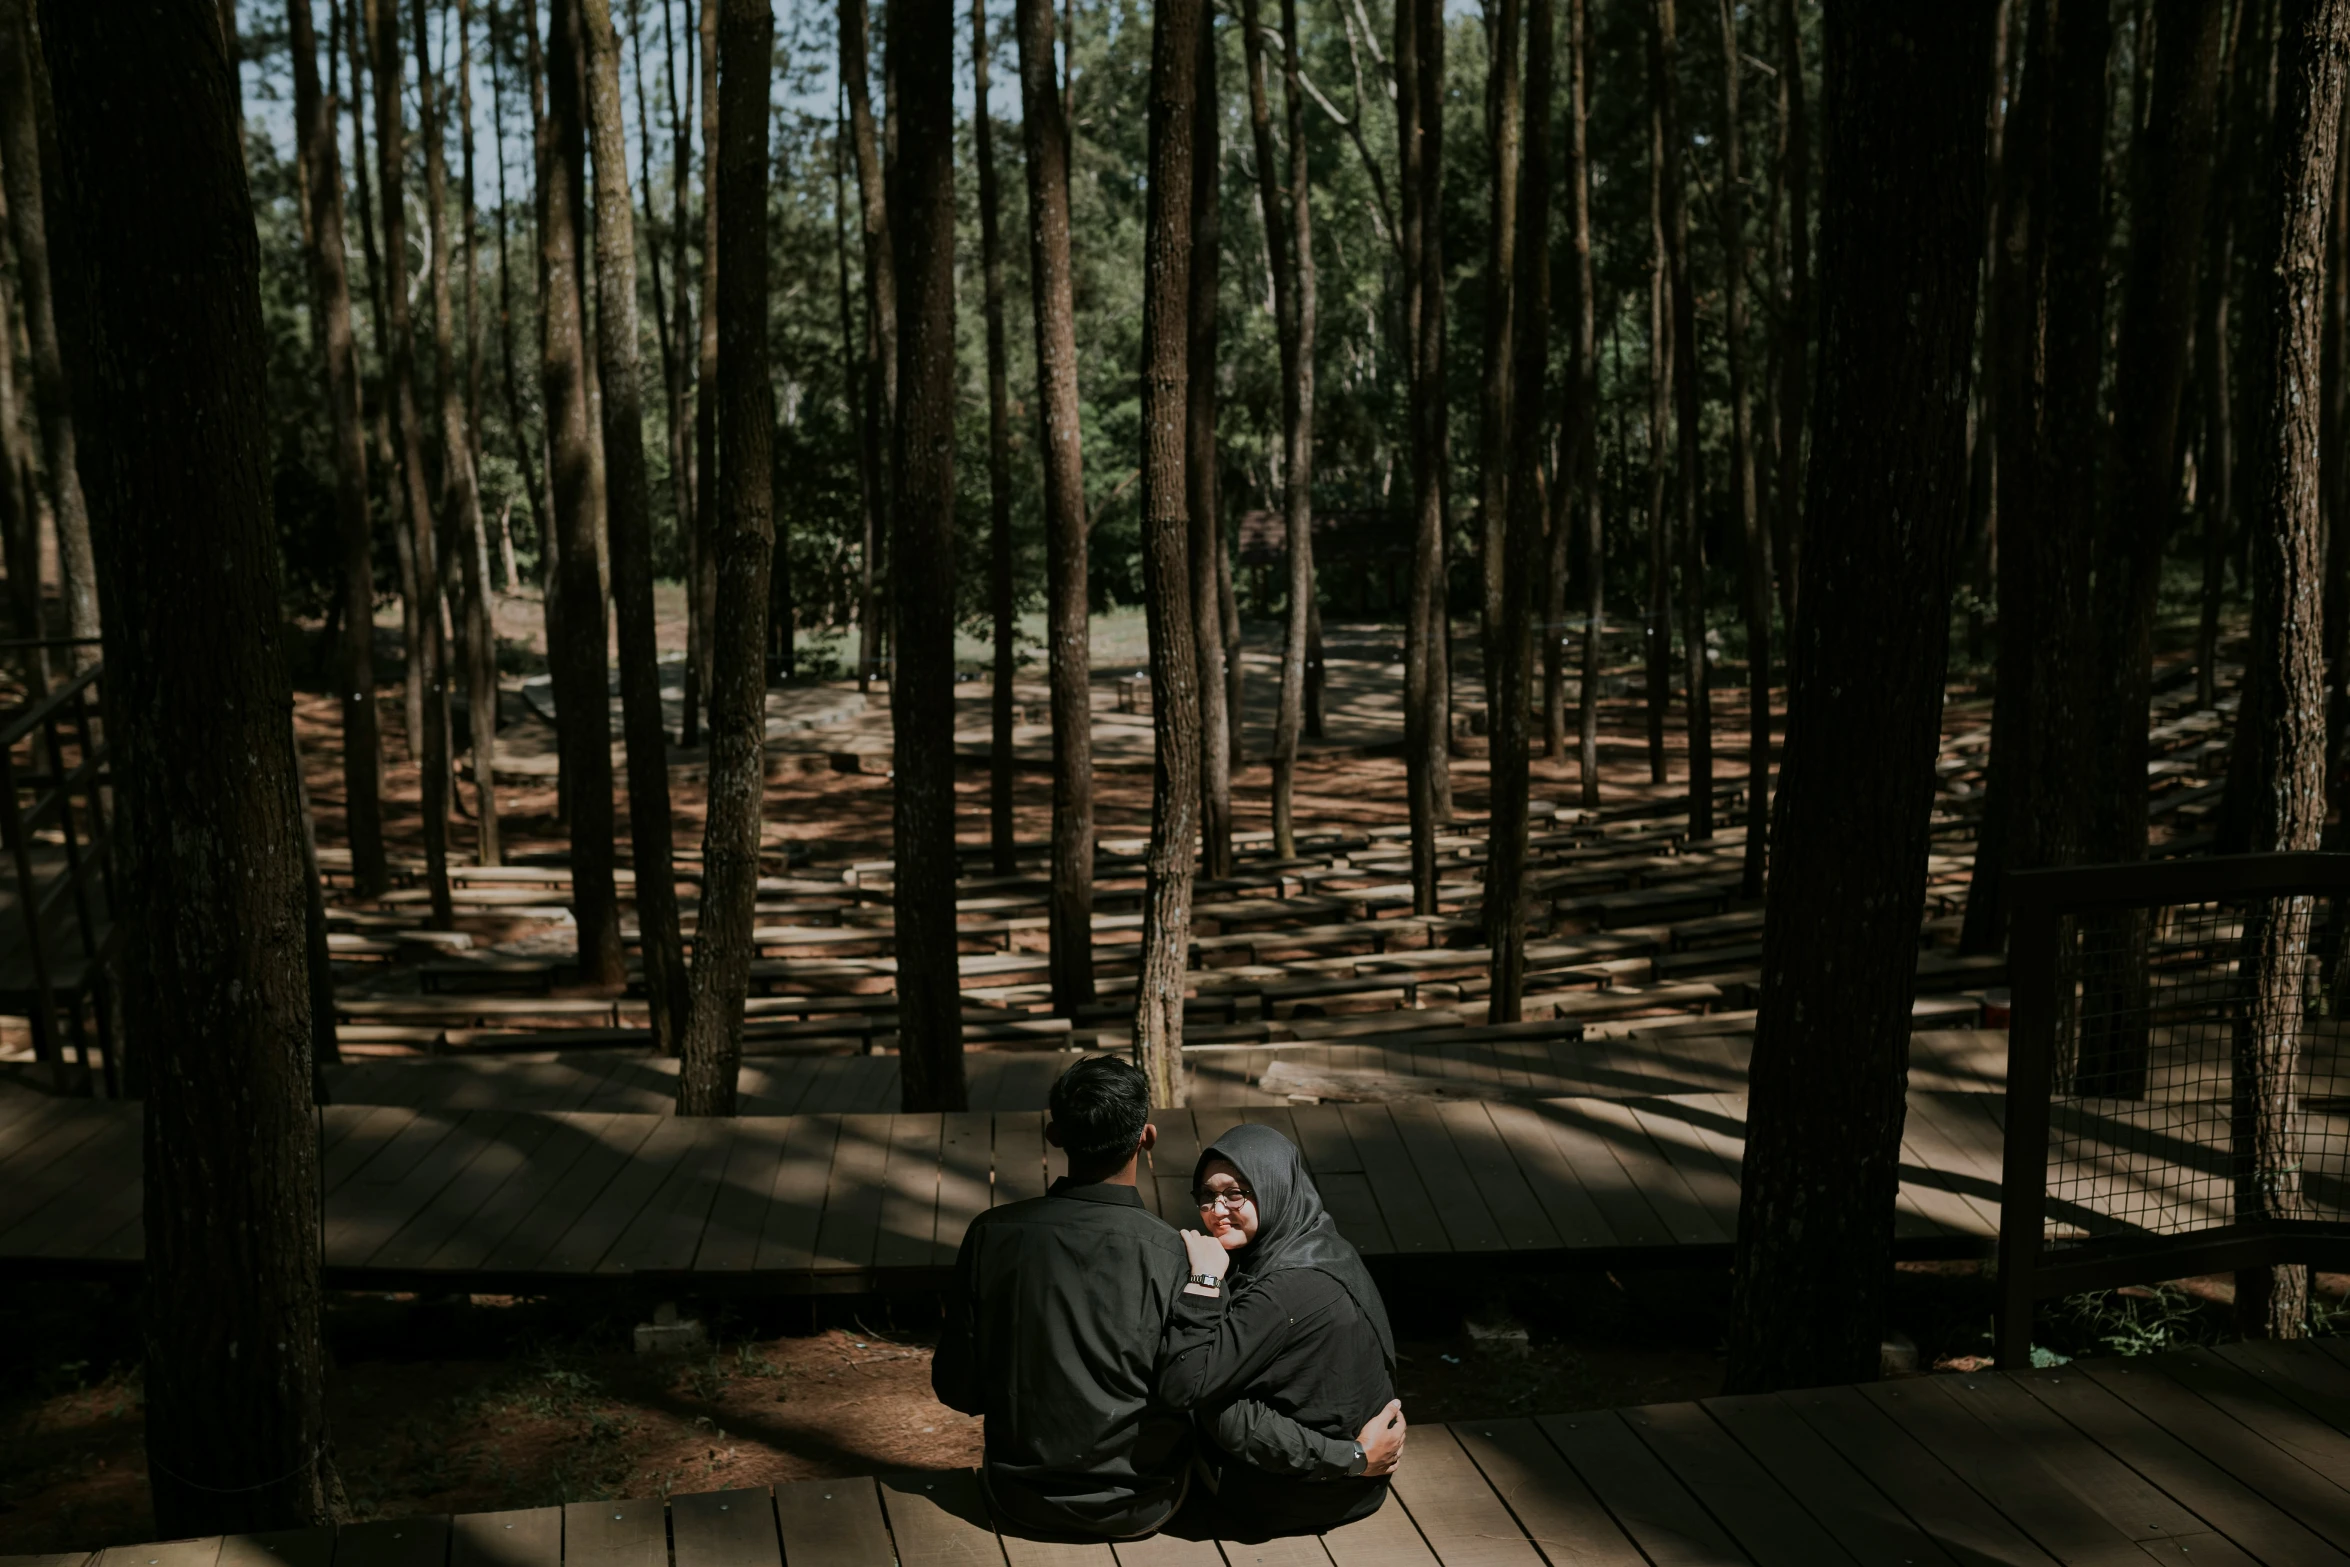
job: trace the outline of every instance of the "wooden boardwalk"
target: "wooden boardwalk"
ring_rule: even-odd
[[[2092,1361],[2046,1371],[1952,1376],[1596,1412],[1419,1425],[1386,1505],[1373,1517],[1329,1534],[1253,1546],[1167,1538],[1114,1546],[1043,1544],[994,1531],[970,1471],[905,1473],[515,1511],[377,1522],[271,1535],[115,1547],[94,1553],[0,1558],[0,1567],[616,1567],[1246,1567],[2008,1567],[2165,1562],[2344,1567],[2350,1534],[2350,1352],[2335,1340]]]

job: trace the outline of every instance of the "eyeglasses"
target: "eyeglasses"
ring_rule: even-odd
[[[1254,1193],[1246,1189],[1236,1189],[1231,1191],[1223,1192],[1204,1190],[1196,1191],[1194,1195],[1199,1209],[1204,1212],[1222,1208],[1227,1211],[1233,1211],[1244,1205],[1254,1205]]]

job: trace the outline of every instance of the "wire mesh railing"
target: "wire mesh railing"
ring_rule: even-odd
[[[2028,1356],[2032,1303],[2053,1295],[2165,1277],[2350,1255],[2350,1060],[2345,1059],[2345,1014],[2350,1014],[2350,855],[2308,853],[2229,857],[2020,873],[2012,881],[2010,1050],[2000,1252],[2003,1362]]]

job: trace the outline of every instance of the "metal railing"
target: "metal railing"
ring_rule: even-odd
[[[2282,853],[2026,872],[2011,877],[2011,1015],[1999,1256],[2001,1364],[2028,1364],[2034,1302],[2061,1294],[2291,1262],[2339,1265],[2350,1256],[2350,858],[2350,854]]]

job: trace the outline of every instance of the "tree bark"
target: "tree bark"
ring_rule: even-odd
[[[1092,778],[1088,565],[1070,245],[1069,128],[1054,65],[1054,19],[1050,0],[1015,0],[1022,94],[1047,561],[1047,626],[1053,758],[1053,806],[1049,932],[1052,1003],[1063,1014],[1092,1000],[1095,992],[1091,936],[1094,833]]]
[[[1489,65],[1485,104],[1488,140],[1488,221],[1483,328],[1483,366],[1480,396],[1479,505],[1479,563],[1483,588],[1480,625],[1488,735],[1498,731],[1499,673],[1506,658],[1497,644],[1505,608],[1512,422],[1512,375],[1516,346],[1513,318],[1517,272],[1519,169],[1523,144],[1520,38],[1521,0],[1498,0],[1490,9]]]
[[[0,333],[0,517],[11,608],[18,635],[30,641],[47,637],[40,566],[41,507],[38,497],[39,484],[31,443],[24,434],[14,332]],[[45,647],[28,648],[22,664],[29,688],[45,693],[52,683],[51,663]],[[0,268],[0,319],[15,320],[10,279]],[[0,175],[0,208],[5,206],[5,178]],[[0,227],[5,225],[5,213],[0,211]]]
[[[1177,1107],[1185,1101],[1182,1047],[1195,852],[1199,823],[1200,674],[1191,599],[1186,444],[1196,89],[1207,9],[1202,0],[1160,0],[1153,13],[1141,393],[1143,545],[1155,747],[1153,794],[1134,1032],[1135,1052],[1155,1105]],[[1284,21],[1294,41],[1296,24],[1293,0],[1286,0]]]
[[[499,864],[498,812],[494,783],[495,731],[498,691],[486,617],[488,588],[482,568],[482,524],[472,438],[454,337],[455,325],[447,259],[454,244],[447,233],[445,127],[440,110],[440,87],[429,51],[430,37],[426,0],[413,0],[411,13],[419,71],[420,133],[424,141],[429,255],[428,284],[433,315],[434,366],[441,448],[442,515],[438,537],[449,541],[460,551],[466,606],[458,618],[465,629],[466,678],[476,809],[478,863]],[[432,617],[434,634],[440,629],[437,608]],[[464,219],[470,227],[470,205]]]
[[[671,277],[670,325],[662,344],[673,504],[686,557],[687,644],[680,735],[680,746],[692,746],[699,738],[698,714],[707,690],[709,627],[704,617],[705,599],[698,590],[702,543],[696,472],[698,454],[689,344],[695,340],[694,307],[688,279],[692,153],[685,122],[692,111],[694,78],[688,73],[682,107],[678,84],[678,44],[670,6],[664,0],[662,28],[665,99],[672,140]],[[684,34],[689,73],[698,33]]]
[[[1578,313],[1576,326],[1575,475],[1584,548],[1585,602],[1578,715],[1580,806],[1589,811],[1600,806],[1598,719],[1605,598],[1605,555],[1599,463],[1597,309],[1590,203],[1592,165],[1588,142],[1588,123],[1593,80],[1588,0],[1568,0],[1573,98],[1569,126],[1572,167],[1569,180]]]
[[[865,378],[864,459],[869,473],[866,535],[860,560],[859,677],[861,691],[881,673],[884,579],[881,557],[891,528],[892,477],[883,459],[894,437],[899,386],[898,299],[890,206],[895,193],[887,185],[869,87],[870,28],[866,0],[841,0],[839,11],[840,71],[847,97],[862,217],[868,366]]]
[[[1217,431],[1221,197],[1220,102],[1217,91],[1216,50],[1212,9],[1199,17],[1191,155],[1190,268],[1187,338],[1186,503],[1189,520],[1189,591],[1197,650],[1202,840],[1205,874],[1216,879],[1233,874],[1231,772],[1236,752],[1234,715],[1228,710],[1227,659],[1238,661],[1239,647],[1226,648],[1220,598],[1226,546],[1220,512]]]
[[[396,443],[395,504],[409,547],[413,581],[408,597],[416,610],[408,657],[418,671],[422,725],[409,736],[411,754],[418,760],[431,920],[435,929],[452,929],[454,917],[447,872],[450,767],[436,542],[425,467],[423,429],[415,388],[414,341],[406,276],[405,134],[402,103],[404,71],[397,0],[367,0],[373,32],[377,127],[378,194],[382,203],[382,235],[388,275],[385,281],[385,393]]]
[[[1710,661],[1706,637],[1705,554],[1700,522],[1702,475],[1695,294],[1683,169],[1686,138],[1680,119],[1676,0],[1658,0],[1652,19],[1650,68],[1653,92],[1659,107],[1664,155],[1661,164],[1666,269],[1671,320],[1671,366],[1677,462],[1674,486],[1674,532],[1679,554],[1684,676],[1687,701],[1688,837],[1697,841],[1713,836],[1713,792],[1711,746]]]
[[[2251,639],[2240,722],[2247,732],[2249,852],[2317,849],[2326,815],[2322,607],[2325,564],[2320,512],[2320,409],[2326,209],[2334,182],[2350,35],[2350,0],[2285,0],[2281,15],[2279,97],[2263,206],[2252,237],[2245,366],[2250,383],[2244,445],[2257,520],[2252,534]],[[2237,1222],[2305,1216],[2298,1083],[2311,907],[2308,899],[2283,899],[2253,906],[2247,915],[2244,942],[2247,996],[2235,1037],[2232,1127]],[[2308,1269],[2297,1262],[2237,1273],[2236,1325],[2249,1338],[2299,1338],[2307,1332]]]
[[[498,204],[499,329],[502,387],[516,463],[521,472],[535,527],[539,530],[543,549],[551,514],[534,451],[540,444],[530,435],[525,419],[514,352],[513,309],[508,238],[508,191],[506,183],[504,97],[498,24],[499,8],[493,4],[487,11],[492,75],[493,136],[497,148]],[[509,589],[519,586],[512,570],[511,541],[502,522],[501,538],[507,564]]]
[[[1764,891],[1770,769],[1772,576],[1768,542],[1757,491],[1756,456],[1749,383],[1744,200],[1742,190],[1739,99],[1742,64],[1734,0],[1719,0],[1725,64],[1721,125],[1722,183],[1716,194],[1724,260],[1725,329],[1732,421],[1731,478],[1739,509],[1743,554],[1749,702],[1746,832],[1740,895],[1759,899]]]
[[[717,218],[716,153],[720,140],[718,33],[722,0],[703,0],[697,29],[704,175],[700,275],[702,307],[697,336],[697,368],[693,417],[697,541],[689,590],[695,599],[696,619],[703,630],[704,712],[716,701],[717,560],[720,549],[718,506],[717,368],[719,352],[716,306],[720,247]],[[680,743],[690,747],[702,742],[697,709],[689,704]]]
[[[1824,9],[1826,164],[1835,171],[1821,223],[1822,356],[1799,617],[1791,643],[1791,725],[1774,815],[1774,857],[1743,1174],[1727,1385],[1738,1392],[1867,1380],[1877,1373],[1899,1163],[1917,930],[1922,908],[1951,597],[1964,523],[1967,387],[1976,315],[1983,188],[1982,113],[1992,4],[1979,0],[1914,8],[1830,0]]]
[[[546,65],[548,137],[541,177],[541,224],[544,402],[550,431],[552,496],[557,536],[558,646],[549,648],[563,768],[569,787],[569,833],[580,981],[587,986],[616,989],[626,977],[614,875],[614,817],[609,724],[608,625],[598,565],[598,538],[604,532],[606,497],[590,403],[580,251],[585,210],[585,118],[580,0],[552,0]]]
[[[1445,313],[1441,210],[1443,19],[1435,0],[1396,0],[1395,42],[1408,400],[1412,470],[1413,537],[1406,628],[1406,746],[1415,914],[1436,914],[1439,880],[1435,836],[1450,813],[1449,759],[1450,729],[1445,564]]]
[[[1006,876],[1015,870],[1013,716],[1016,667],[1007,350],[1003,315],[1004,287],[998,213],[1000,204],[993,146],[993,121],[988,99],[988,23],[985,0],[971,0],[975,98],[975,146],[980,200],[984,318],[988,382],[990,538],[989,588],[993,633],[990,770],[990,839],[994,871]]]
[[[650,489],[644,452],[634,210],[630,191],[617,42],[608,0],[576,0],[587,50],[587,107],[593,147],[598,359],[614,603],[618,621],[619,663],[636,908],[655,1047],[664,1054],[676,1052],[687,1032],[688,996],[672,855],[672,823],[654,605]]]
[[[79,468],[78,444],[53,291],[63,285],[53,276],[44,191],[45,171],[55,167],[61,154],[52,117],[42,39],[34,30],[29,0],[0,0],[0,177],[6,180],[7,214],[16,255],[20,299],[33,374],[33,399],[40,429],[44,468],[57,538],[70,637],[96,639],[102,630],[89,513]],[[73,650],[72,664],[83,669],[96,657],[96,649],[86,645]]]
[[[1515,246],[1513,424],[1508,443],[1513,465],[1505,492],[1509,511],[1498,628],[1492,642],[1491,807],[1484,910],[1491,959],[1488,1023],[1518,1022],[1525,973],[1527,918],[1524,889],[1527,850],[1531,743],[1530,638],[1534,589],[1539,576],[1546,500],[1541,466],[1548,412],[1544,391],[1549,342],[1549,129],[1555,56],[1552,0],[1528,0],[1524,113],[1536,132],[1525,144],[1517,215],[1525,227]]]
[[[1804,452],[1807,424],[1808,358],[1812,313],[1810,226],[1810,137],[1801,31],[1796,0],[1778,0],[1779,80],[1784,108],[1782,169],[1787,201],[1785,238],[1788,280],[1780,329],[1773,554],[1779,588],[1780,612],[1791,641],[1795,632],[1803,518]]]
[[[50,0],[40,18],[55,85],[59,165],[51,195],[72,373],[107,624],[106,697],[126,917],[121,1004],[145,1070],[143,1368],[148,1469],[156,1530],[171,1537],[323,1526],[340,1498],[326,1443],[310,997],[306,965],[301,823],[271,490],[259,252],[217,11],[209,0],[126,8]]]
[[[320,92],[316,40],[309,0],[288,0],[289,43],[295,79],[295,116],[312,220],[305,248],[313,308],[318,312],[326,399],[330,410],[336,479],[336,513],[343,565],[343,643],[340,668],[346,832],[352,857],[354,891],[363,898],[380,895],[388,884],[379,787],[381,760],[373,666],[374,574],[359,377],[347,275],[342,187],[333,102]]]
[[[759,870],[764,779],[765,625],[773,541],[771,462],[773,400],[768,351],[767,125],[774,25],[766,0],[723,0],[712,56],[718,65],[718,137],[705,150],[721,252],[716,294],[705,297],[704,318],[721,336],[714,380],[718,466],[704,473],[716,481],[716,507],[706,513],[706,552],[719,584],[711,637],[710,754],[703,890],[691,978],[691,1013],[681,1052],[679,1115],[734,1115]]]
[[[894,892],[903,1108],[907,1111],[962,1110],[967,1102],[962,1053],[954,830],[953,663],[955,536],[954,16],[952,0],[898,0],[888,54],[895,86],[892,104],[904,135],[890,181],[898,327],[891,539]]]
[[[1666,137],[1660,74],[1655,62],[1655,28],[1648,29],[1650,53],[1649,116],[1650,230],[1648,380],[1648,618],[1645,661],[1647,741],[1651,785],[1666,782],[1665,733],[1671,686],[1672,607],[1672,530],[1667,508],[1671,479],[1667,465],[1672,403],[1673,319],[1669,306],[1670,266],[1666,219],[1667,166],[1673,157]]]

